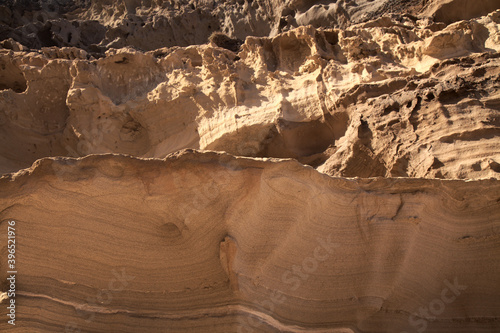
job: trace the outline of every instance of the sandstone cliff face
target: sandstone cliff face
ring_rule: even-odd
[[[0,329],[33,332],[384,332],[495,332],[499,330],[500,180],[500,10],[497,1],[290,1],[268,0],[240,1],[59,1],[45,2],[6,1],[0,8],[0,129],[0,219],[5,240],[8,220],[18,224],[17,327],[0,321]],[[7,245],[1,242],[2,306],[7,303]],[[215,31],[228,34],[208,38]]]
[[[19,225],[19,280],[23,287],[19,290],[19,327],[50,332],[53,327],[92,332],[165,332],[203,331],[220,332],[385,332],[415,331],[427,324],[429,332],[493,332],[497,324],[500,292],[498,288],[500,212],[498,206],[500,187],[497,180],[470,181],[398,178],[358,179],[332,178],[292,160],[236,158],[226,154],[202,152],[185,152],[160,160],[142,160],[116,155],[90,156],[79,160],[43,159],[30,169],[1,179],[2,218],[16,219]],[[441,314],[432,320],[419,313],[419,307],[431,307],[430,316]],[[441,296],[446,299],[445,311],[440,312]]]
[[[403,16],[385,17],[342,30],[301,27],[273,37],[248,37],[238,53],[210,44],[180,48],[166,48],[144,53],[131,48],[111,49],[101,59],[89,59],[85,51],[73,48],[43,48],[39,51],[24,51],[11,40],[11,49],[4,48],[0,54],[5,73],[1,78],[4,88],[0,95],[3,123],[2,132],[9,145],[4,145],[2,171],[11,172],[30,165],[37,159],[46,156],[80,156],[99,153],[124,153],[136,156],[161,158],[180,149],[189,148],[219,150],[243,156],[293,158],[334,176],[396,176],[454,178],[499,178],[498,124],[499,34],[500,11],[496,11],[486,16],[445,26],[424,19],[418,20]]]

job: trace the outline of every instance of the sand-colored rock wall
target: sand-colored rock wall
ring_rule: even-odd
[[[2,227],[8,220],[15,220],[18,226],[19,259],[18,328],[24,331],[50,332],[68,329],[90,332],[192,332],[389,332],[414,331],[425,327],[427,332],[491,332],[499,315],[498,262],[500,238],[499,184],[497,180],[470,181],[427,179],[356,179],[332,178],[292,160],[234,158],[228,154],[185,152],[160,160],[142,160],[114,155],[92,156],[77,160],[43,159],[28,170],[1,179]]]
[[[436,23],[402,17],[385,17],[343,30],[300,27],[272,38],[248,37],[238,53],[209,44],[184,48],[166,48],[144,53],[130,48],[108,50],[104,58],[90,59],[85,51],[72,48],[45,48],[38,52],[4,50],[0,53],[8,73],[0,84],[13,89],[2,90],[0,97],[5,126],[1,130],[16,149],[5,147],[3,172],[11,172],[30,165],[38,158],[55,155],[74,156],[101,153],[122,153],[137,156],[163,158],[168,154],[184,148],[222,150],[236,155],[293,158],[334,176],[398,176],[452,178],[471,178],[498,177],[498,103],[499,57],[498,26],[500,11],[481,18],[458,22],[436,31]],[[463,150],[474,152],[457,160]]]
[[[443,333],[500,332],[500,3],[492,0],[319,0],[190,0],[52,0],[46,1],[6,0],[0,3],[0,319],[0,332],[130,333],[135,332]]]

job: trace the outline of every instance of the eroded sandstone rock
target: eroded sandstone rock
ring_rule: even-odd
[[[385,17],[343,30],[300,27],[271,38],[248,37],[238,53],[210,44],[180,48],[166,48],[144,53],[131,48],[111,49],[101,59],[90,59],[85,51],[74,48],[44,48],[38,53],[8,50],[2,51],[7,73],[0,82],[5,88],[0,97],[6,126],[2,129],[15,145],[32,135],[37,147],[20,146],[3,153],[5,172],[29,166],[37,158],[54,155],[81,156],[98,153],[122,153],[145,157],[161,157],[184,148],[219,150],[237,155],[293,158],[334,176],[395,176],[461,178],[498,178],[498,90],[499,60],[498,23],[500,12],[496,11],[482,18],[457,22],[437,31],[431,21],[399,16]],[[58,82],[53,85],[36,83],[52,78]],[[464,151],[469,151],[467,159],[457,158]],[[18,132],[9,128],[22,127]]]
[[[11,280],[7,280],[7,225],[17,221],[17,326],[0,321],[0,331],[41,332],[378,332],[495,332],[499,330],[500,180],[500,11],[496,1],[432,0],[351,0],[347,1],[263,0],[244,1],[82,0],[25,1],[9,0],[0,3],[0,176],[0,238],[0,314],[5,320]]]
[[[90,331],[155,332],[211,331],[216,332],[391,332],[414,331],[425,326],[427,332],[491,330],[500,314],[498,284],[500,245],[499,184],[497,180],[471,181],[397,178],[359,179],[332,178],[292,160],[236,158],[226,154],[194,152],[183,152],[161,160],[144,160],[114,155],[90,156],[80,159],[43,159],[27,170],[0,179],[1,221],[16,220],[18,224],[19,276],[18,308],[19,330],[46,332],[68,328]],[[0,327],[6,329],[8,324],[2,320]]]

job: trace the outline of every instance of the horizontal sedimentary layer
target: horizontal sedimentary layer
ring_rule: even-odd
[[[470,181],[408,178],[332,178],[294,160],[246,158],[213,152],[185,151],[163,159],[140,159],[119,155],[93,155],[79,159],[46,158],[36,162],[33,167],[0,179],[0,218],[2,230],[6,230],[8,221],[16,221],[18,286],[17,303],[18,326],[13,330],[21,332],[83,331],[88,332],[351,332],[414,332],[425,328],[426,332],[493,332],[500,322],[499,258],[500,254],[500,182],[494,179]],[[0,271],[2,291],[6,290],[7,248],[2,245]],[[0,329],[8,331],[13,329],[2,319]],[[0,313],[5,318],[5,301]]]
[[[335,333],[494,332],[500,331],[500,3],[496,0],[252,0],[118,0],[0,0],[0,318],[0,332],[292,332]],[[13,310],[6,307],[15,300],[16,326],[7,322]],[[15,235],[15,265],[8,261]]]

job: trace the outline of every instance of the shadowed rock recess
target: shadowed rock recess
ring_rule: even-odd
[[[0,2],[0,308],[1,332],[298,332],[329,333],[500,332],[500,3],[495,0],[357,0],[319,1],[297,0],[170,0],[4,0]],[[15,298],[9,291],[12,287],[10,259],[15,259]],[[15,221],[15,258],[7,237]],[[15,323],[9,316],[15,299]]]

